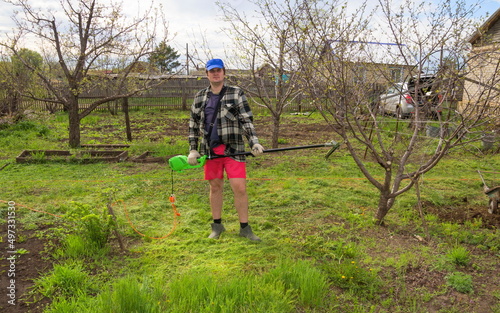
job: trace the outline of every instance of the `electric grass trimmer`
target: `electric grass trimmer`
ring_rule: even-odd
[[[205,164],[207,159],[214,159],[218,158],[236,156],[241,155],[250,156],[253,154],[250,152],[243,152],[227,155],[210,155],[212,156],[205,155],[197,159],[199,163],[193,166],[188,163],[188,157],[184,155],[175,156],[169,159],[169,164],[172,170],[179,172],[186,169],[197,168],[201,167]],[[340,144],[332,140],[332,141],[324,144],[312,145],[301,146],[282,148],[270,149],[262,151],[265,153],[279,152],[284,151],[294,150],[315,148],[324,147],[331,147],[331,148],[326,155],[325,158],[328,158],[333,152],[339,148]]]

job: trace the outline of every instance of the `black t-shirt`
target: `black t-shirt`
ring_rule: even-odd
[[[211,133],[209,136],[210,147],[213,148],[221,144],[217,129],[217,117],[214,118],[214,114],[217,115],[217,106],[219,99],[220,95],[216,95],[210,92],[208,96],[209,96],[205,109],[205,129],[207,132],[210,131],[210,125],[213,119],[215,124],[213,124]]]

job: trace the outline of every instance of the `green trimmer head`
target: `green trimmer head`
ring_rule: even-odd
[[[197,168],[204,166],[206,162],[207,156],[205,155],[197,159],[199,163],[198,164],[193,166],[188,163],[188,157],[184,155],[179,155],[177,156],[171,157],[168,162],[172,170],[179,172],[181,172],[186,169]]]

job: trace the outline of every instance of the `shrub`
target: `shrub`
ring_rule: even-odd
[[[76,228],[77,232],[84,240],[89,249],[99,250],[105,247],[114,226],[114,222],[111,215],[107,214],[107,208],[102,209],[100,212],[96,209],[89,207],[91,206],[74,203],[74,208],[67,216],[70,221],[76,224]],[[69,241],[73,241],[74,245],[78,243],[76,238],[68,238]]]

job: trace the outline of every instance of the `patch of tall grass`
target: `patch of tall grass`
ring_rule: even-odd
[[[81,261],[69,261],[65,263],[54,265],[53,270],[35,281],[35,290],[39,291],[43,296],[54,298],[59,296],[66,297],[71,297],[84,295],[90,293],[93,289],[91,276],[89,274],[85,269]]]
[[[88,242],[85,238],[80,235],[76,234],[69,234],[64,238],[63,243],[60,249],[56,252],[56,256],[59,255],[64,257],[76,259],[84,257],[97,258],[103,257],[109,252],[109,248],[99,248],[94,244]]]
[[[321,307],[326,299],[329,288],[329,283],[325,275],[321,270],[313,265],[310,261],[304,260],[294,260],[286,258],[288,259],[282,259],[278,262],[277,266],[264,275],[264,280],[269,283],[279,281],[283,282],[285,289],[292,292],[296,296],[298,304],[301,306],[310,307]]]
[[[219,277],[213,273],[202,271],[198,272],[194,271],[182,275],[175,279],[173,279],[169,285],[167,300],[169,305],[168,312],[182,313],[187,312],[200,312],[221,313],[244,312],[291,312],[293,309],[293,298],[292,293],[285,288],[285,284],[281,281],[274,281],[268,284],[260,278],[254,275],[237,275],[230,277]]]
[[[140,279],[134,276],[127,276],[117,280],[108,288],[95,297],[88,295],[81,295],[78,297],[58,297],[44,313],[92,313],[96,312],[103,313],[114,313],[118,312],[123,313],[162,313],[167,312],[167,307],[164,282],[159,279],[154,279],[148,278]]]
[[[112,218],[108,213],[106,208],[95,208],[89,205],[76,202],[73,202],[74,208],[66,214],[66,220],[70,223],[72,223],[76,230],[76,233],[80,235],[87,245],[93,249],[101,249],[105,247],[112,230],[115,226]]]
[[[95,311],[103,313],[126,312],[164,313],[166,309],[165,298],[165,288],[164,283],[160,280],[155,280],[147,278],[142,281],[135,277],[132,276],[121,279],[114,283],[111,289],[99,295],[95,305]]]

